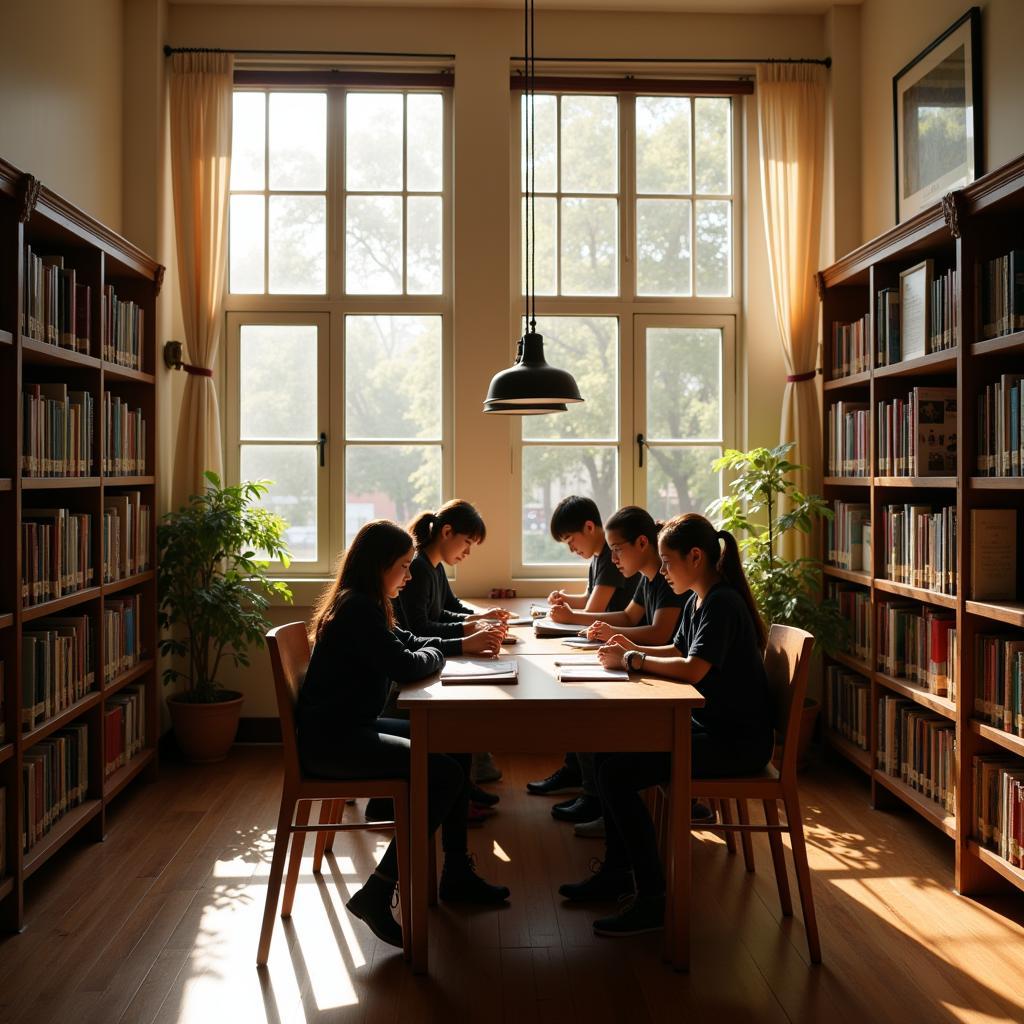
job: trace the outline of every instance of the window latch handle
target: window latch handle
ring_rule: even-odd
[[[638,459],[639,467],[643,469],[644,451],[646,444],[644,433],[638,433],[636,436],[636,441],[638,448]]]
[[[319,465],[322,469],[325,465],[325,449],[328,439],[326,433],[321,431],[319,437],[317,444],[319,459]]]

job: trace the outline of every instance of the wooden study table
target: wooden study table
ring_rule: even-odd
[[[639,675],[627,683],[558,683],[553,655],[575,653],[558,640],[532,640],[532,627],[517,627],[514,631],[524,639],[517,645],[502,648],[502,658],[513,658],[519,662],[519,683],[502,685],[443,685],[437,676],[403,688],[398,704],[409,711],[411,735],[410,814],[412,968],[418,974],[427,971],[429,841],[427,817],[427,753],[487,750],[496,753],[548,753],[574,749],[608,751],[666,751],[672,754],[670,829],[666,903],[665,958],[677,969],[689,968],[691,710],[704,704],[695,687]],[[530,653],[535,643],[544,650]]]

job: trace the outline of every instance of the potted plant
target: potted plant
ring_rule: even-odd
[[[836,601],[821,599],[821,560],[808,557],[789,559],[780,554],[780,540],[792,529],[810,534],[816,521],[834,516],[821,496],[802,494],[789,475],[799,467],[786,459],[794,445],[793,441],[771,448],[758,447],[746,452],[729,450],[713,463],[714,470],[734,473],[729,494],[710,504],[706,514],[737,537],[751,591],[766,622],[792,625],[814,634],[816,651],[834,652],[846,646],[847,626]],[[801,762],[809,745],[820,704],[807,697],[798,742]]]
[[[289,555],[283,540],[285,521],[257,504],[268,491],[268,481],[251,481],[224,487],[216,474],[207,471],[205,492],[191,496],[187,505],[166,515],[157,530],[159,624],[164,633],[159,644],[160,654],[184,659],[184,669],[166,667],[163,673],[165,686],[183,680],[184,689],[167,700],[177,740],[188,760],[201,763],[224,759],[235,738],[243,696],[217,682],[221,665],[249,666],[248,647],[262,645],[269,622],[265,614],[271,595],[291,601],[291,591],[285,583],[269,579],[267,572],[271,559],[289,565]]]

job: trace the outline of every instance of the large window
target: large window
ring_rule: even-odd
[[[518,471],[523,516],[512,563],[527,575],[562,574],[581,563],[550,537],[548,526],[554,505],[570,492],[592,496],[605,516],[628,501],[646,505],[658,519],[704,507],[721,493],[722,482],[709,465],[733,440],[735,426],[736,212],[736,120],[732,99],[712,96],[561,93],[535,96],[535,273],[539,331],[544,335],[548,360],[574,373],[586,401],[563,414],[522,419]],[[521,144],[521,206],[525,220],[527,152]],[[520,103],[520,140],[526,139],[527,99]],[[521,231],[520,254],[525,253],[526,237]]]
[[[448,285],[449,135],[446,92],[438,90],[326,88],[318,91],[246,89],[235,92],[230,205],[226,409],[229,474],[238,479],[266,478],[274,481],[266,504],[289,520],[287,536],[295,573],[323,572],[364,521],[381,516],[404,521],[422,508],[437,507],[448,488],[450,302]]]

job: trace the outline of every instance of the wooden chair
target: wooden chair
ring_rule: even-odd
[[[719,800],[725,805],[730,799],[738,800],[739,824],[723,819],[722,824],[693,826],[693,831],[739,832],[748,843],[751,832],[767,832],[783,916],[792,916],[792,906],[781,832],[788,832],[790,836],[810,958],[814,964],[822,961],[797,786],[796,762],[799,725],[806,691],[813,637],[805,631],[787,626],[771,625],[765,657],[775,728],[782,746],[781,772],[769,764],[759,776],[734,778],[693,779],[692,796],[706,801]],[[746,809],[746,800],[762,800],[766,824],[750,824]],[[784,801],[787,824],[779,824],[778,800]]]
[[[394,830],[398,846],[399,884],[404,952],[407,960],[410,954],[411,930],[409,920],[409,829],[408,784],[406,779],[361,780],[323,779],[306,776],[301,768],[296,741],[295,709],[301,680],[309,661],[310,653],[305,623],[293,622],[270,630],[266,637],[271,659],[282,732],[284,759],[284,783],[256,963],[262,967],[267,962],[286,858],[288,865],[281,916],[287,918],[291,914],[306,833],[317,833],[315,870],[319,871],[325,847],[329,849],[334,832],[356,830]],[[355,797],[391,797],[395,807],[395,822],[343,823],[342,818],[346,800]],[[309,825],[312,801],[321,801],[320,825]],[[289,836],[291,840],[291,854],[288,858]]]

